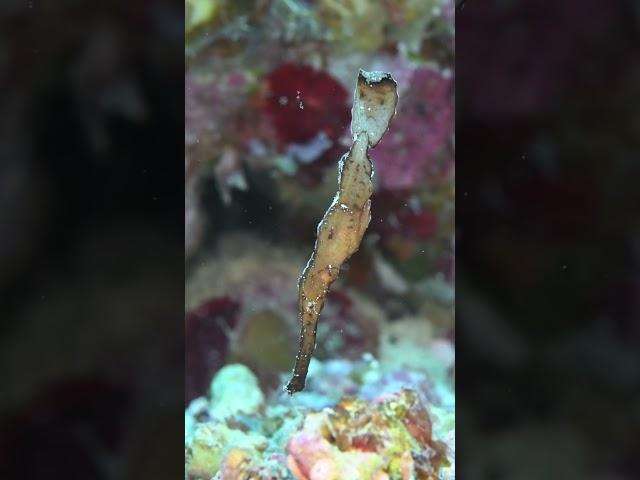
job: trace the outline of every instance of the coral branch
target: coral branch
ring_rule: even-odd
[[[394,115],[398,99],[396,83],[390,74],[382,72],[367,72],[360,70],[354,96],[351,127],[353,142],[349,152],[342,157],[339,164],[338,192],[317,228],[317,237],[313,253],[298,282],[301,330],[299,347],[292,378],[286,388],[290,395],[304,389],[310,359],[315,349],[317,322],[330,286],[336,280],[341,266],[358,249],[370,219],[370,199],[373,189],[373,170],[368,151],[380,141]]]

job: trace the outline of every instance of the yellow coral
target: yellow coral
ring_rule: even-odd
[[[216,14],[220,7],[220,0],[185,0],[186,24],[186,32],[189,33],[195,28],[210,22],[214,19]]]
[[[321,0],[318,5],[318,16],[321,22],[327,26],[328,30],[329,40],[339,43],[348,44],[350,49],[372,52],[378,50],[384,40],[383,32],[385,12],[380,2],[368,0]]]

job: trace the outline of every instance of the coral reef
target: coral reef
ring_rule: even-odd
[[[450,385],[446,380],[439,386],[446,394],[438,397],[420,372],[407,370],[388,373],[370,355],[357,362],[344,361],[312,362],[309,387],[293,398],[276,389],[269,394],[262,393],[255,376],[244,365],[228,364],[213,379],[209,399],[201,397],[192,401],[185,413],[185,445],[188,479],[222,479],[247,478],[259,480],[278,479],[315,480],[345,479],[432,480],[453,477],[454,427]]]
[[[308,414],[300,431],[293,435],[288,445],[287,463],[295,478],[301,480],[352,478],[391,479],[435,479],[441,466],[447,464],[444,444],[433,441],[431,422],[427,411],[414,390],[404,389],[395,394],[382,397],[370,403],[360,399],[344,399],[335,408]]]
[[[454,248],[454,45],[453,4],[452,0],[350,1],[318,0],[188,0],[186,4],[185,68],[185,193],[187,389],[185,396],[185,440],[187,473],[192,479],[431,478],[454,479]],[[387,127],[388,117],[376,122],[366,118],[380,106],[366,101],[368,93],[389,82],[363,73],[354,99],[350,97],[356,72],[393,72],[394,88],[401,100],[391,126],[369,160],[365,150],[379,142],[362,131],[374,128],[381,134]],[[301,390],[291,397],[285,390],[303,324],[303,344],[291,390]],[[317,224],[336,195],[336,176],[340,176],[340,192],[319,229]],[[300,280],[315,235],[317,242],[311,262]],[[301,323],[301,309],[312,313]]]

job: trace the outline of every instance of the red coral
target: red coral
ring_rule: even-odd
[[[342,85],[326,72],[313,70],[310,66],[287,63],[278,67],[266,77],[268,91],[265,109],[274,125],[280,140],[284,143],[307,143],[322,131],[332,140],[337,139],[348,125],[350,120],[350,112],[348,106],[348,93]]]
[[[186,376],[185,399],[186,403],[197,397],[205,394],[208,384],[216,370],[223,365],[228,345],[225,329],[233,327],[237,320],[237,316],[240,306],[237,302],[227,297],[219,297],[208,301],[197,308],[187,313],[185,321],[186,353],[185,364]]]

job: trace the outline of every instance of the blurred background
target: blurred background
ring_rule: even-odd
[[[246,379],[260,402],[248,408],[252,421],[232,415],[236,429],[265,435],[266,448],[283,467],[293,457],[303,471],[313,463],[310,458],[325,447],[309,443],[297,453],[294,433],[302,423],[286,423],[293,413],[336,404],[347,393],[368,401],[386,392],[399,393],[401,386],[413,387],[427,403],[443,410],[437,434],[446,444],[453,461],[454,271],[454,2],[446,0],[361,1],[305,0],[243,1],[186,0],[185,111],[186,388],[188,472],[195,479],[219,471],[220,478],[237,478],[230,453],[204,467],[205,439],[228,439],[228,448],[239,447],[249,459],[245,470],[258,478],[271,457],[266,453],[254,452],[248,437],[231,437],[217,416],[230,369],[239,364],[251,370],[247,376],[233,378],[237,385]],[[353,92],[359,69],[389,71],[398,83],[399,104],[389,131],[371,153],[375,172],[371,222],[360,249],[342,269],[319,319],[317,345],[306,390],[290,399],[281,393],[296,357],[299,333],[297,280],[313,250],[317,226],[337,191],[338,161],[351,145],[350,127]],[[266,421],[287,425],[292,432],[267,435]],[[287,464],[291,473],[268,470],[276,478],[308,478]],[[340,464],[341,453],[327,453],[327,464]],[[269,408],[279,406],[280,414],[269,415]],[[357,426],[346,422],[356,437]]]
[[[6,0],[0,3],[0,310],[2,382],[0,398],[0,478],[180,478],[182,470],[182,437],[183,347],[182,343],[183,281],[183,190],[180,165],[183,125],[183,3],[169,0],[90,3],[72,0],[51,2]]]
[[[640,3],[633,1],[467,1],[456,11],[457,186],[456,209],[457,260],[457,366],[459,473],[465,478],[640,479],[640,192],[637,185],[640,172]]]

